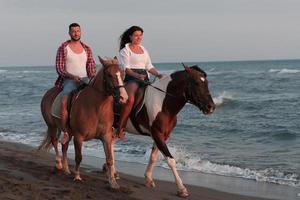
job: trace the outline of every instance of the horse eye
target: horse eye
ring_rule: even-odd
[[[197,81],[196,81],[193,83],[197,86],[199,86],[201,84]]]

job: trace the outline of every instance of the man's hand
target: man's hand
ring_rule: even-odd
[[[73,80],[77,82],[78,84],[81,80],[79,76],[73,76]]]

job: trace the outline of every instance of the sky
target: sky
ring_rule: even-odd
[[[164,62],[227,61],[236,60],[300,59],[300,0],[294,0],[152,0],[125,0],[121,1],[87,0],[0,0],[0,22],[1,26],[0,49],[0,66],[35,66],[54,65],[57,48],[63,42],[69,39],[68,30],[68,25],[73,22],[80,23],[82,32],[82,41],[88,44],[92,49],[94,56],[113,57],[118,53],[119,37],[126,29],[133,25],[139,25],[144,29],[143,46],[147,47],[153,63]]]

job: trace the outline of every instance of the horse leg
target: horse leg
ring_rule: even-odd
[[[75,163],[76,161],[75,169],[75,176],[74,181],[80,181],[82,180],[80,176],[80,169],[79,171],[81,160],[82,162],[82,150],[83,138],[79,136],[80,137],[76,136],[78,137],[74,137],[74,141],[75,155]]]
[[[59,129],[55,127],[56,128],[48,128],[48,134],[52,135],[51,136],[51,142],[54,148],[56,156],[56,169],[60,171],[61,171],[63,167],[62,165],[62,161],[60,153],[58,149],[58,139],[57,135],[60,131]]]
[[[177,171],[176,164],[176,162],[174,158],[170,157],[166,157],[167,162],[168,166],[172,169],[173,174],[175,178],[176,183],[178,188],[178,196],[183,197],[187,197],[189,196],[188,192],[186,188],[183,184],[181,179]]]
[[[114,140],[112,136],[112,134],[107,134],[104,138],[103,140],[104,148],[106,156],[106,160],[107,172],[108,180],[111,188],[114,189],[118,189],[120,188],[116,180],[115,175],[116,171],[115,170],[114,161],[114,157],[113,146]]]
[[[150,157],[149,162],[148,164],[144,175],[146,180],[146,184],[145,182],[146,187],[155,187],[155,184],[153,180],[153,169],[155,165],[155,163],[157,159],[158,153],[158,149],[156,145],[155,144],[154,142],[152,149]]]
[[[152,134],[153,139],[154,139],[156,144],[158,148],[163,154],[166,159],[168,165],[171,169],[173,173],[178,189],[178,196],[182,197],[186,197],[189,196],[188,192],[186,188],[183,184],[181,179],[178,173],[176,166],[176,162],[175,160],[169,151],[167,146],[165,142],[164,136],[161,134],[156,132]]]
[[[120,177],[115,168],[115,163],[112,168],[112,169],[114,173],[115,178],[116,180],[120,179]],[[107,166],[107,165],[108,164],[104,163],[102,168],[103,172],[107,173],[107,169],[108,171]],[[114,145],[115,141],[114,139],[112,145],[112,149],[113,155],[112,153],[113,158],[113,162],[115,160],[114,157]],[[105,151],[105,146],[104,149]]]
[[[69,171],[68,159],[67,152],[70,140],[71,140],[71,136],[68,141],[64,144],[62,144],[62,148],[63,162],[62,160],[63,164],[63,170],[66,175],[70,175],[71,173],[70,169]]]
[[[114,150],[115,139],[113,137],[112,142],[112,146],[111,144],[112,151],[111,149],[112,155],[113,164],[112,169],[112,173],[113,173],[116,180],[121,178],[119,176],[119,175],[116,170],[115,165]]]

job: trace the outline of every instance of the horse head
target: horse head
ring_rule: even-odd
[[[215,109],[215,105],[209,91],[208,86],[208,82],[206,73],[196,65],[191,67],[187,66],[184,65],[186,76],[187,74],[187,85],[185,93],[185,95],[188,101],[199,108],[204,114],[208,114],[212,113]]]
[[[124,72],[120,67],[117,59],[109,59],[105,60],[98,56],[99,60],[102,65],[103,66],[101,70],[103,70],[103,85],[104,89],[107,94],[108,95],[112,95],[118,102],[119,100],[122,104],[127,102],[128,97],[127,93],[124,87],[123,79],[124,75]]]

